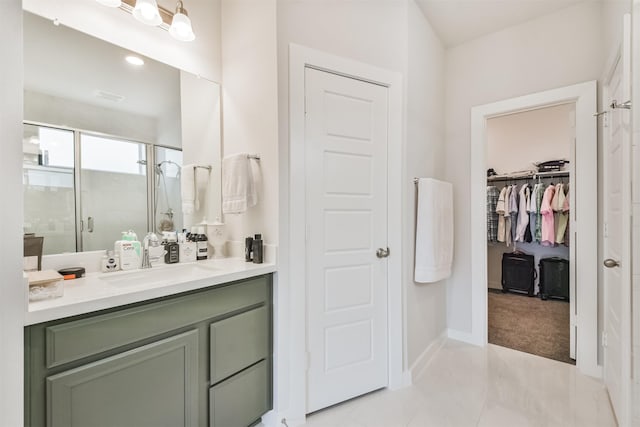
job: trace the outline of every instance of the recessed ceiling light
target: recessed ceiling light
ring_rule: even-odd
[[[144,60],[139,57],[133,55],[129,55],[125,57],[125,60],[130,64],[136,66],[140,66],[144,65]]]

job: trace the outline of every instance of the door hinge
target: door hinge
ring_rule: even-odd
[[[607,334],[604,330],[602,333],[601,341],[602,347],[606,348],[608,345],[607,338]]]
[[[606,221],[604,224],[604,237],[607,238],[608,238],[609,234],[608,233],[608,224]]]
[[[310,368],[311,355],[310,352],[306,352],[306,370],[309,370]]]

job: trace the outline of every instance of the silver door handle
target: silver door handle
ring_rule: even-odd
[[[603,263],[606,268],[610,268],[619,267],[620,265],[621,264],[617,261],[609,258],[609,259],[604,260],[604,262]]]
[[[390,249],[387,247],[386,249],[382,248],[378,248],[376,252],[376,256],[379,258],[385,258],[389,256],[390,254]]]
[[[94,218],[92,217],[88,217],[88,221],[87,230],[90,234],[91,233],[94,231]]]

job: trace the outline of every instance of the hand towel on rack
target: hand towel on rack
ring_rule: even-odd
[[[453,257],[453,189],[451,183],[436,180],[429,178],[419,178],[418,183],[415,264],[414,278],[416,282],[425,283],[440,281],[450,276]]]
[[[182,166],[180,178],[182,206],[182,212],[187,215],[193,214],[195,210],[199,209],[199,202],[197,198],[197,187],[196,183],[197,173],[197,169],[195,164],[190,164]]]
[[[247,153],[236,154],[223,159],[222,168],[222,207],[223,213],[244,213],[248,208],[256,205],[258,200],[257,187],[250,163],[250,160]]]

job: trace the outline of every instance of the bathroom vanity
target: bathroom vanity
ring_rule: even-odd
[[[35,323],[25,327],[25,425],[57,427],[84,426],[203,426],[226,427],[252,425],[272,407],[272,273],[276,266],[267,264],[257,267],[241,264],[240,260],[208,261],[211,273],[198,272],[186,279],[172,279],[161,285],[130,274],[131,287],[126,287],[127,274],[122,281],[102,285],[114,288],[111,295],[99,286],[105,276],[119,277],[115,275],[93,275],[69,285],[64,298],[30,304],[28,320]],[[61,318],[37,321],[98,306],[115,306]],[[80,288],[93,285],[96,292],[93,300]],[[171,277],[170,267],[156,270],[166,277]],[[152,279],[154,271],[136,271],[137,275],[149,273]]]

